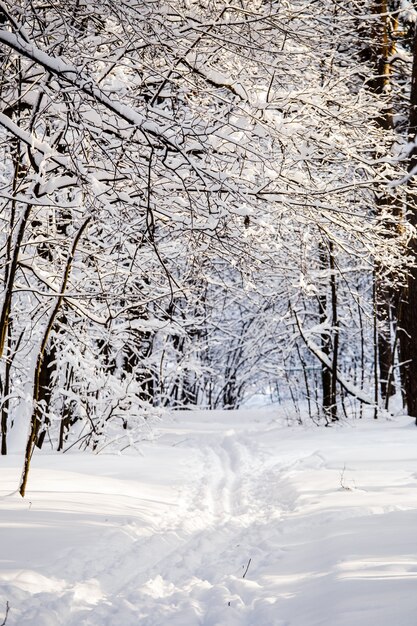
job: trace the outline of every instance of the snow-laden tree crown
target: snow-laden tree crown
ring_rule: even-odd
[[[3,453],[16,415],[26,415],[30,428],[27,456],[47,441],[55,448],[97,446],[112,441],[122,448],[138,440],[144,420],[172,406],[235,407],[257,394],[279,401],[307,402],[311,418],[328,422],[350,413],[360,414],[362,403],[387,407],[398,378],[400,309],[413,261],[414,224],[406,216],[413,201],[409,114],[414,13],[410,5],[376,1],[265,2],[68,0],[52,2],[0,1],[1,86],[0,139],[2,292],[0,330]]]

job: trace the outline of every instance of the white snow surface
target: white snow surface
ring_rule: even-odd
[[[18,454],[0,458],[0,624],[8,607],[7,626],[370,626],[415,626],[417,602],[417,430],[408,417],[389,421],[356,420],[335,428],[287,427],[275,417],[272,408],[231,412],[179,412],[162,422],[154,439],[142,444],[142,454],[50,454],[35,452],[26,499],[12,493],[19,481],[22,459]]]

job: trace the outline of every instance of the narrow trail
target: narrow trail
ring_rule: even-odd
[[[112,574],[119,582],[116,589],[106,585],[109,592],[129,605],[137,606],[139,596],[141,609],[141,624],[180,624],[184,626],[220,624],[253,624],[251,603],[256,600],[258,613],[263,603],[268,610],[275,601],[274,597],[263,600],[257,597],[258,584],[252,580],[250,568],[271,562],[271,544],[275,541],[275,559],[282,555],[280,522],[283,515],[293,509],[297,495],[285,473],[275,459],[268,459],[265,451],[248,436],[231,430],[224,435],[216,433],[210,437],[205,437],[204,442],[188,440],[181,449],[193,452],[186,467],[187,475],[193,479],[178,488],[177,501],[183,505],[167,514],[160,527],[160,532],[144,539],[140,537],[122,548],[111,564]],[[85,623],[97,626],[105,619],[102,608],[84,613]],[[110,564],[106,563],[98,574],[102,581]],[[176,622],[173,614],[179,611],[181,615]]]

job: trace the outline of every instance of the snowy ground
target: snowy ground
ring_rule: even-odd
[[[9,602],[8,626],[373,626],[415,626],[417,622],[417,430],[406,417],[394,422],[363,421],[334,428],[287,428],[277,423],[272,412],[259,411],[178,413],[160,428],[156,441],[142,444],[143,455],[50,455],[35,453],[27,498],[9,494],[18,483],[22,458],[14,455],[0,458],[0,625]]]

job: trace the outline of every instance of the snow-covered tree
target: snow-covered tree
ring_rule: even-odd
[[[238,406],[249,392],[275,389],[283,382],[295,400],[306,394],[315,412],[335,420],[345,394],[374,403],[375,397],[362,389],[370,383],[375,361],[373,329],[375,305],[372,287],[376,264],[381,281],[401,274],[405,266],[404,242],[408,231],[390,227],[401,216],[375,209],[375,194],[383,194],[401,166],[390,154],[395,132],[377,122],[387,102],[365,84],[373,63],[365,59],[358,25],[370,4],[327,2],[316,4],[246,1],[237,6],[218,2],[59,1],[52,3],[20,0],[0,3],[2,76],[1,148],[2,256],[4,286],[0,317],[0,349],[4,357],[1,379],[3,398],[2,431],[5,452],[9,416],[18,398],[32,397],[27,461],[47,436],[60,450],[76,442],[96,448],[111,437],[132,444],[143,419],[170,405]]]

